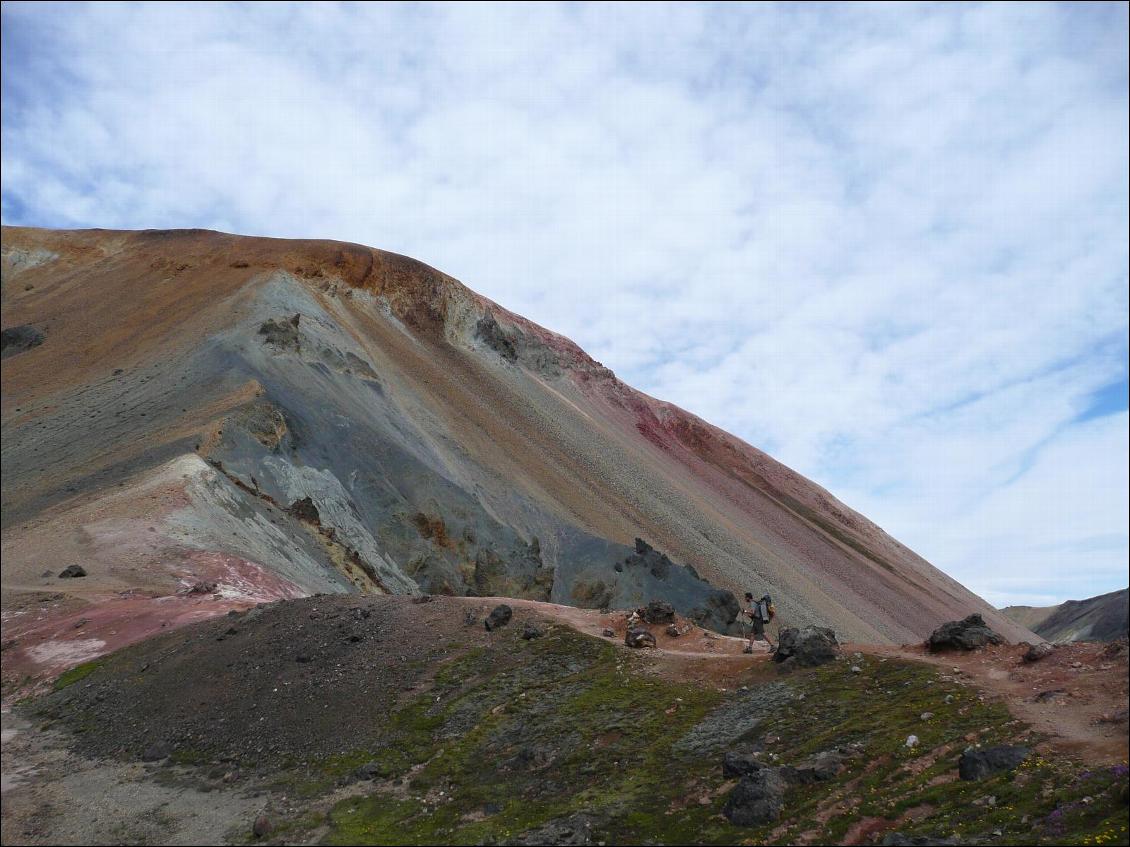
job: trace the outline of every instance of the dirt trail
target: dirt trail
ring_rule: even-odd
[[[1128,752],[1126,711],[1128,695],[1128,652],[1125,645],[1078,642],[1059,646],[1052,655],[1034,664],[1022,661],[1026,646],[1004,645],[963,653],[931,653],[920,645],[889,646],[869,644],[846,644],[845,653],[856,651],[869,655],[904,659],[932,664],[947,671],[956,681],[974,685],[987,695],[1001,698],[1013,714],[1050,738],[1046,744],[1058,753],[1098,764],[1126,763]],[[773,676],[767,645],[758,641],[755,655],[743,655],[744,639],[716,635],[680,621],[691,629],[677,638],[668,637],[661,626],[651,627],[657,638],[657,651],[646,651],[654,656],[658,673],[722,685],[739,673],[759,666],[766,676]],[[464,603],[489,607],[504,601],[515,608],[528,608],[599,638],[606,627],[614,630],[616,643],[622,643],[626,618],[624,610],[607,613],[535,601],[500,598],[461,598]],[[1109,720],[1121,711],[1121,720]]]
[[[846,645],[846,649],[874,655],[924,662],[945,669],[956,681],[973,684],[989,695],[1002,698],[1012,714],[1049,736],[1048,745],[1058,752],[1099,765],[1127,762],[1128,746],[1126,712],[1128,696],[1128,656],[1125,642],[1108,644],[1079,642],[1059,646],[1052,654],[1039,662],[1027,663],[1022,658],[1028,648],[1020,645],[1001,645],[964,653],[957,652],[931,653],[921,646]]]
[[[622,644],[626,629],[628,610],[601,611],[532,600],[497,597],[463,597],[450,599],[463,603],[472,608],[483,607],[488,610],[498,604],[505,603],[515,609],[530,609],[546,617],[568,625],[580,632],[596,637],[604,637],[604,629],[611,629],[616,635],[609,638]],[[661,653],[712,658],[736,656],[741,658],[747,642],[742,638],[720,635],[693,624],[677,615],[677,625],[682,633],[678,636],[667,635],[665,626],[655,625],[649,626],[657,641],[657,651]],[[750,664],[758,656],[769,656],[769,646],[764,642],[756,642],[754,655],[744,655],[745,663]]]

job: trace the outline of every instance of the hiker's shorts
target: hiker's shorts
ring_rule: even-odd
[[[752,619],[752,631],[755,636],[763,636],[765,632],[765,623],[757,618]]]

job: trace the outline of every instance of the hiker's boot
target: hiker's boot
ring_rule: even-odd
[[[743,651],[743,653],[747,654],[751,654],[754,652],[752,646],[753,645],[746,645],[746,646]]]

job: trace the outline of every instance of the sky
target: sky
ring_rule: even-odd
[[[245,234],[355,241],[420,258],[501,304],[573,339],[627,382],[722,426],[815,480],[992,603],[1044,605],[1127,587],[1128,558],[1128,7],[1126,3],[685,5],[30,4],[4,2],[2,33],[2,222],[51,227],[160,228],[202,227]]]

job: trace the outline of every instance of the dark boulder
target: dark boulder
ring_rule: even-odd
[[[722,771],[725,778],[735,778],[750,775],[765,768],[764,764],[752,753],[739,753],[731,751],[724,754]]]
[[[259,815],[254,821],[252,829],[252,833],[255,838],[264,838],[271,834],[273,827],[269,818],[265,815]]]
[[[87,573],[84,568],[79,565],[70,565],[59,573],[59,578],[79,578],[86,577]]]
[[[742,777],[738,784],[730,793],[723,808],[723,813],[730,822],[739,826],[752,826],[777,820],[781,814],[785,792],[787,787],[785,780],[777,770],[768,768],[759,770]]]
[[[630,647],[639,648],[656,647],[656,641],[655,637],[648,629],[641,627],[630,627],[626,633],[625,638],[625,644]]]
[[[510,606],[505,604],[500,604],[492,610],[487,618],[484,622],[485,630],[492,631],[509,623],[512,617],[513,612]]]
[[[30,325],[15,326],[3,330],[0,339],[0,358],[7,358],[27,351],[43,343],[46,337],[42,331]]]
[[[906,835],[900,832],[889,832],[879,843],[885,847],[949,847],[949,845],[958,845],[962,842],[953,839],[931,836],[916,836]]]
[[[1004,640],[986,624],[980,614],[974,613],[960,621],[951,621],[943,624],[932,633],[926,643],[928,648],[935,652],[950,649],[972,650],[990,644],[1001,644]]]
[[[389,777],[392,773],[388,766],[378,762],[373,761],[361,765],[352,772],[351,777],[353,781],[370,781]]]
[[[562,818],[554,819],[503,842],[515,845],[590,845],[596,843],[594,836],[594,826],[604,823],[593,815],[581,812]]]
[[[1028,747],[1004,745],[990,748],[966,750],[959,759],[959,775],[962,780],[978,780],[986,778],[994,774],[1015,769],[1031,754]]]
[[[1054,645],[1047,642],[1041,642],[1030,646],[1023,657],[1024,661],[1029,662],[1035,662],[1047,657],[1053,653],[1055,649]]]
[[[850,755],[839,748],[816,754],[795,767],[787,767],[781,768],[782,775],[790,782],[798,784],[810,784],[834,779],[840,773]]]
[[[665,601],[659,600],[654,600],[649,602],[642,612],[642,617],[647,623],[656,624],[673,623],[675,619],[675,610],[671,604]]]
[[[540,626],[532,622],[527,622],[524,627],[522,635],[522,638],[526,640],[531,640],[543,637],[545,633],[544,629]]]
[[[828,663],[836,658],[839,648],[835,633],[831,628],[806,625],[803,629],[787,628],[781,631],[774,660],[779,663],[786,663],[790,666],[813,667]]]
[[[141,762],[155,762],[160,761],[168,757],[172,752],[171,746],[163,742],[156,742],[146,747],[141,754]]]
[[[676,624],[672,623],[666,627],[665,631],[668,636],[673,638],[681,636],[681,632]]]

